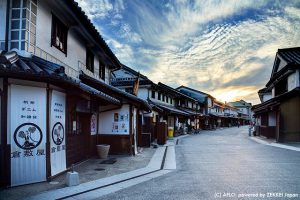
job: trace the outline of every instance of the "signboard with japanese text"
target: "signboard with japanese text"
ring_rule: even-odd
[[[51,176],[53,176],[65,170],[66,170],[66,147],[65,143],[66,139],[65,128],[65,109],[66,105],[65,103],[66,99],[65,94],[57,91],[53,90],[51,95],[50,106],[50,152],[51,172]]]
[[[91,135],[96,135],[97,133],[97,115],[96,114],[92,114],[91,119]]]
[[[8,128],[10,134],[11,154],[11,185],[14,186],[44,181],[46,181],[46,89],[44,88],[15,85],[11,84],[10,87],[9,105]]]

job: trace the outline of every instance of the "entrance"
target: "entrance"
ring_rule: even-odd
[[[91,114],[89,113],[85,113],[77,112],[76,115],[76,125],[74,121],[73,123],[74,123],[76,127],[76,131],[73,131],[72,134],[68,135],[67,140],[67,165],[70,166],[75,163],[79,162],[86,159],[90,156],[89,146],[89,142],[90,130],[91,130],[90,125]]]

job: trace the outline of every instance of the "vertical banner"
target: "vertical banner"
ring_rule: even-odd
[[[65,104],[66,99],[65,94],[54,90],[52,92],[50,104],[50,152],[51,172],[51,176],[53,176],[65,170],[66,170],[66,152],[65,143],[66,139],[65,126],[65,112],[66,102]]]
[[[44,181],[46,181],[46,132],[46,88],[30,87],[10,84],[10,100],[9,98],[10,107],[9,129],[11,148],[11,185],[14,186]]]
[[[91,119],[91,135],[96,135],[97,133],[97,115],[96,114],[92,114]]]
[[[135,155],[138,153],[137,148],[137,123],[136,125],[137,117],[137,109],[135,108],[133,108],[133,127],[132,131],[133,129],[134,141],[134,151]]]

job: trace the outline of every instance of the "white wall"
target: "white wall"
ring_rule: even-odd
[[[1,0],[0,3],[0,28],[1,26],[0,31],[0,42],[5,40],[6,26],[6,16],[7,0]]]
[[[272,98],[272,94],[270,93],[266,93],[268,94],[264,94],[263,97],[263,102],[264,102]]]
[[[268,116],[268,125],[271,126],[276,126],[276,112],[270,112]]]
[[[188,101],[188,108],[192,108],[192,102]]]
[[[148,90],[149,92],[148,88],[139,88],[138,93],[138,97],[144,100],[147,100],[148,96]]]
[[[208,97],[207,100],[208,107],[212,107],[212,99]]]
[[[289,91],[293,90],[296,86],[296,72],[291,74],[288,76],[288,91]]]
[[[130,105],[126,104],[119,109],[117,109],[105,112],[101,112],[99,115],[99,130],[98,134],[103,134],[122,135],[129,135],[129,116],[130,118],[129,110],[129,106]],[[117,122],[114,120],[114,117],[115,113],[118,113],[120,119],[120,115],[124,117],[123,120],[120,120]],[[119,130],[121,131],[115,132],[117,131],[113,131],[113,126],[117,124],[119,126]],[[123,131],[125,130],[121,128],[123,124],[124,124],[127,130],[128,131]]]
[[[287,61],[286,63],[283,59],[280,58],[280,63],[278,68],[277,71],[278,72],[284,67],[287,65]],[[277,55],[278,58],[276,59],[279,59],[279,56]]]
[[[158,100],[158,93],[159,92],[155,91],[155,98],[152,98],[152,90],[148,90],[150,91],[149,96],[149,98],[151,101],[163,104],[171,106],[174,106],[175,104],[175,100],[170,97],[169,95],[168,98],[168,102],[167,104],[166,97],[167,97],[165,94],[165,98],[163,102],[163,95],[161,92],[161,98],[162,99]],[[172,103],[171,104],[171,99],[172,99]]]
[[[37,22],[37,29],[36,46],[47,52],[71,67],[76,70],[78,70],[78,61],[81,61],[84,65],[86,62],[86,50],[84,42],[80,41],[80,38],[76,36],[74,31],[71,27],[68,32],[67,47],[67,56],[59,50],[51,45],[51,32],[52,16],[51,11],[53,10],[47,6],[46,1],[38,1]]]

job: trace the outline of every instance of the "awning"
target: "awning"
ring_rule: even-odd
[[[188,113],[189,114],[195,116],[203,116],[203,114],[202,113],[191,110],[184,108],[178,108],[181,110]]]
[[[79,83],[79,87],[83,90],[100,98],[104,99],[108,101],[113,102],[120,105],[121,104],[120,100],[119,100],[104,93],[83,83]]]
[[[155,102],[149,100],[147,101],[151,102],[151,104],[156,106],[161,109],[165,112],[168,112],[170,114],[175,114],[185,116],[190,116],[190,114],[186,112],[183,111],[171,106],[165,105]]]

